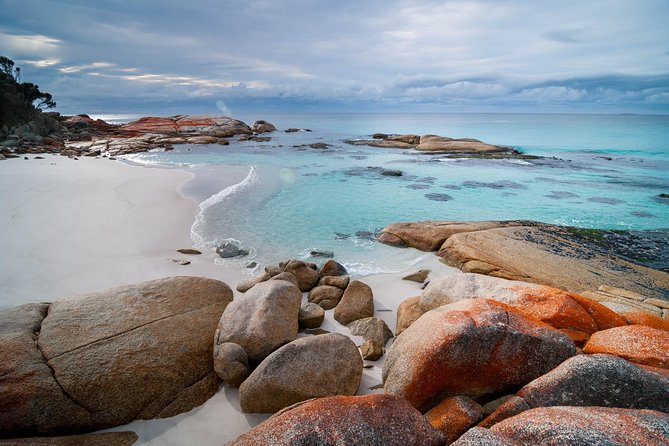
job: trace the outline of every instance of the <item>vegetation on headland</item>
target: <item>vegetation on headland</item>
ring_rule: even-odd
[[[44,109],[49,109],[55,107],[56,103],[53,99],[51,94],[40,91],[38,85],[28,82],[20,82],[21,71],[20,68],[15,66],[15,62],[4,56],[0,56],[0,126],[6,126],[10,127],[23,124],[31,120]]]

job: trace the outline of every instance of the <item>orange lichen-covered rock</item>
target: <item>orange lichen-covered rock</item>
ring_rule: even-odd
[[[360,446],[402,446],[406,445],[425,446],[444,445],[443,435],[432,427],[422,415],[405,400],[399,397],[379,394],[363,396],[336,396],[312,400],[292,406],[278,413],[226,445],[229,446],[310,446],[314,445],[325,446],[353,445]]]
[[[598,332],[592,335],[590,339],[583,348],[583,352],[587,354],[598,353],[605,353],[621,357],[630,361],[655,367],[669,368],[669,332],[641,325],[631,325],[622,327],[618,327]]]
[[[530,409],[530,407],[524,399],[518,396],[514,396],[503,403],[493,412],[478,424],[478,426],[488,428],[506,419],[516,415],[522,412]]]
[[[568,336],[544,323],[530,318],[502,303],[485,299],[471,299],[440,307],[425,314],[401,334],[395,341],[387,356],[383,369],[383,380],[386,393],[403,396],[419,409],[426,409],[445,396],[460,395],[476,396],[504,390],[510,387],[522,385],[546,373],[576,353],[576,347]]]
[[[571,338],[577,347],[581,347],[590,339],[590,334],[581,331],[568,329],[560,329],[560,331],[564,333]]]
[[[605,306],[597,302],[575,293],[568,292],[568,295],[588,312],[595,322],[599,330],[605,330],[607,329],[626,325],[627,321],[619,314]]]
[[[446,445],[449,445],[456,440],[465,432],[482,418],[483,408],[477,403],[470,398],[461,396],[447,398],[424,415],[434,428],[440,431],[445,435]]]
[[[180,115],[169,117],[144,117],[119,127],[118,130],[121,134],[125,134],[131,136],[143,134],[182,135],[205,136],[226,137],[241,134],[248,134],[252,133],[250,128],[243,122],[224,116],[201,116]]]
[[[667,445],[669,426],[669,415],[657,411],[594,407],[567,407],[559,406],[532,409],[494,425],[490,430],[492,433],[511,440],[511,444],[552,446],[563,445],[621,445],[652,446]]]
[[[669,320],[663,319],[652,314],[644,311],[637,311],[633,312],[622,313],[622,317],[628,322],[629,325],[643,325],[662,330],[669,331]]]
[[[159,134],[176,135],[178,132],[178,128],[173,118],[163,117],[143,117],[135,121],[125,124],[121,128],[122,130],[130,132],[143,133],[154,133]]]
[[[626,325],[626,321],[614,312],[603,306],[573,293],[546,286],[471,273],[448,275],[432,281],[426,288],[421,297],[421,307],[424,312],[462,299],[487,298],[502,302],[532,317],[540,320],[556,328],[591,334],[597,331],[617,326]]]

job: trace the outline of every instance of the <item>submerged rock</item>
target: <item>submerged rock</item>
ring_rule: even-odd
[[[216,252],[220,257],[225,258],[229,258],[242,257],[248,255],[249,251],[245,249],[238,244],[233,242],[225,242],[216,248]]]

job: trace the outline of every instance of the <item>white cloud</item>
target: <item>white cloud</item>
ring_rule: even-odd
[[[105,62],[96,62],[94,63],[74,66],[70,66],[59,68],[59,72],[68,74],[81,72],[81,71],[94,69],[115,67],[115,63]]]
[[[0,47],[5,51],[22,55],[35,56],[44,56],[53,54],[60,47],[61,41],[57,39],[38,34],[22,34],[16,35],[0,32]]]
[[[31,60],[22,60],[19,62],[33,66],[37,68],[44,68],[52,66],[57,65],[61,62],[60,59],[59,59],[51,58],[53,59]]]

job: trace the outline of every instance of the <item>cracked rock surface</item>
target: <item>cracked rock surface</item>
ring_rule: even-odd
[[[189,410],[201,404],[214,394],[218,387],[218,380],[213,369],[213,333],[220,317],[232,297],[231,289],[222,282],[205,278],[176,277],[151,281],[58,301],[52,304],[28,304],[0,311],[0,414],[0,436],[15,436],[83,432],[127,423],[133,420],[172,416]]]

